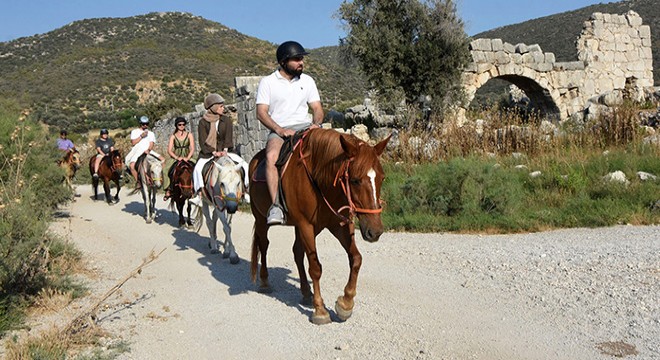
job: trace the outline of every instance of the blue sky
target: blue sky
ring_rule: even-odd
[[[77,20],[106,17],[127,17],[157,11],[184,11],[218,22],[242,33],[277,44],[289,40],[297,40],[307,48],[336,45],[339,38],[345,36],[339,20],[333,17],[343,0],[218,0],[61,0],[2,0],[0,7],[0,43],[22,37],[45,33]],[[459,14],[466,23],[466,32],[471,35],[497,27],[521,22],[531,19],[571,10],[594,4],[613,2],[602,0],[457,0]]]

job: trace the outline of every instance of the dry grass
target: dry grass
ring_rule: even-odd
[[[5,342],[5,359],[10,360],[37,359],[61,359],[73,357],[80,353],[89,353],[91,348],[93,352],[99,353],[93,349],[99,346],[101,339],[111,336],[98,325],[98,318],[97,314],[108,298],[117,293],[126,282],[142,273],[142,269],[157,259],[164,249],[157,253],[152,250],[143,260],[143,262],[118,282],[89,307],[81,312],[64,326],[51,325],[47,329],[40,331],[35,335],[28,335],[21,339],[17,335]],[[51,290],[43,290],[39,295],[35,316],[38,312],[59,311],[72,302],[69,294]],[[108,357],[98,354],[94,358]],[[167,321],[168,316],[162,316],[162,320]],[[164,309],[167,313],[170,309]]]
[[[587,150],[605,149],[625,146],[640,140],[643,134],[640,128],[639,109],[633,104],[626,104],[618,108],[613,109],[612,113],[583,124],[576,125],[569,122],[559,125],[544,121],[534,114],[526,116],[514,111],[504,111],[493,108],[467,115],[473,120],[459,126],[453,120],[443,123],[438,119],[431,119],[431,123],[441,124],[440,126],[430,127],[411,126],[399,132],[400,144],[395,151],[388,154],[391,161],[410,163],[426,163],[458,157],[477,155],[495,156],[516,153],[522,153],[529,157],[551,156],[560,159],[566,151],[577,154]]]

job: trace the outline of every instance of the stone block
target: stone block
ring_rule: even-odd
[[[546,62],[543,62],[535,64],[534,69],[540,72],[548,72],[553,70],[553,64],[551,63]]]
[[[492,51],[502,51],[504,50],[503,45],[503,41],[500,39],[492,39],[491,41],[491,45]]]
[[[488,59],[486,55],[487,53],[483,51],[473,51],[475,50],[471,51],[471,52],[473,60],[477,63],[481,63],[488,62]]]
[[[528,52],[527,45],[522,43],[518,43],[520,44],[515,45],[515,52],[520,54],[524,54]]]
[[[639,32],[640,36],[642,39],[647,38],[651,39],[651,31],[649,25],[643,25],[639,27]]]
[[[544,61],[549,63],[553,63],[556,61],[555,56],[555,54],[551,52],[546,52],[544,56]]]
[[[494,62],[497,64],[505,64],[511,62],[511,57],[507,53],[502,50],[501,51],[497,51],[494,56],[495,57]]]
[[[542,52],[542,50],[539,44],[533,44],[528,46],[528,51],[531,52]]]
[[[491,39],[475,39],[477,40],[473,40],[470,44],[470,50],[487,51],[492,51]]]
[[[625,18],[627,19],[627,23],[631,26],[633,26],[633,27],[642,25],[643,21],[641,17],[635,12],[631,10],[627,14],[626,12]]]
[[[515,53],[515,46],[512,44],[508,43],[504,43],[503,46],[503,50],[508,53]]]

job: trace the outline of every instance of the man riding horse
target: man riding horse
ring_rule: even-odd
[[[285,138],[294,135],[297,130],[319,127],[324,116],[319,93],[315,82],[310,76],[303,74],[304,62],[304,55],[308,54],[300,44],[294,41],[283,42],[277,49],[276,56],[279,67],[274,73],[263,78],[259,83],[256,100],[257,108],[257,117],[271,132],[268,136],[266,148],[266,180],[273,206],[269,209],[267,223],[273,225],[284,223],[284,213],[276,198],[278,183],[278,172],[275,165]],[[309,107],[312,111],[311,123],[308,114]]]

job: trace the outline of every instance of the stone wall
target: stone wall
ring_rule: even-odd
[[[256,91],[261,77],[257,76],[250,76],[248,77],[239,77],[235,78],[236,97],[237,121],[234,128],[235,140],[235,144],[240,144],[240,153],[242,157],[248,161],[259,151],[266,146],[267,137],[270,132],[257,118],[256,113]]]
[[[499,78],[511,82],[526,93],[530,99],[544,115],[564,120],[588,107],[589,101],[593,101],[604,94],[614,93],[618,96],[626,96],[639,101],[646,89],[653,86],[653,75],[650,26],[643,24],[641,17],[632,10],[623,15],[595,13],[584,24],[582,32],[576,41],[578,61],[566,62],[556,62],[554,54],[542,51],[539,45],[513,44],[506,43],[499,39],[477,39],[471,42],[470,49],[473,60],[467,67],[463,75],[463,82],[470,101],[474,98],[476,91],[489,80]]]

